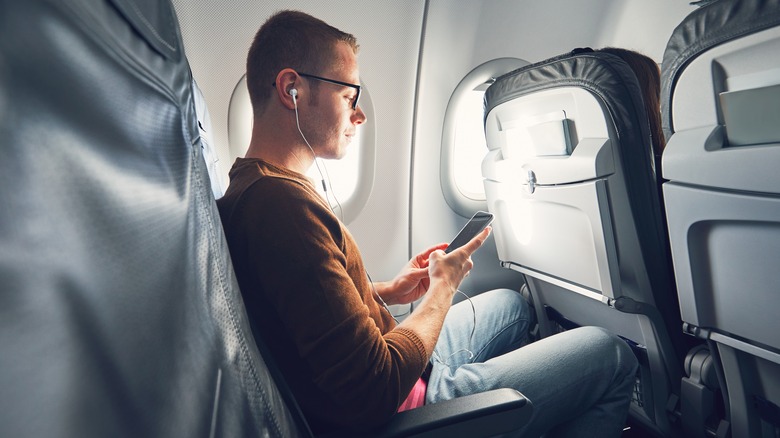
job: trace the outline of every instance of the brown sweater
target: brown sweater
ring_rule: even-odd
[[[224,196],[217,202],[235,270],[255,336],[261,336],[276,360],[305,416],[316,433],[344,427],[370,428],[388,420],[403,401],[425,368],[427,361],[423,342],[412,332],[395,326],[394,320],[376,300],[355,241],[305,176],[256,159],[238,158],[230,172],[230,184]]]

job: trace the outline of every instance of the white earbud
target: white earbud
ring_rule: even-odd
[[[293,100],[295,101],[298,93],[297,90],[298,89],[292,88],[288,91],[288,94],[292,96]]]

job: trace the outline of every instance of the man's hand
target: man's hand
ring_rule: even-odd
[[[436,251],[445,249],[448,244],[442,243],[428,248],[417,255],[407,263],[393,281],[386,283],[380,283],[376,285],[377,292],[387,304],[406,304],[414,301],[420,298],[427,292],[430,282],[428,271],[429,260],[430,254]]]
[[[429,282],[433,279],[440,280],[451,289],[453,296],[462,281],[469,273],[473,266],[473,262],[470,257],[476,250],[480,248],[491,232],[491,227],[487,227],[466,244],[448,254],[443,251],[435,251],[430,254],[428,259],[429,267]]]
[[[424,344],[428,357],[432,356],[444,320],[452,303],[452,299],[462,280],[469,272],[473,266],[471,256],[484,242],[490,234],[491,228],[487,227],[470,241],[466,244],[448,254],[443,251],[447,245],[439,245],[430,248],[413,259],[398,278],[412,278],[416,274],[402,275],[409,269],[417,273],[423,266],[427,268],[425,277],[421,277],[405,297],[415,299],[425,295],[419,306],[403,321],[398,325],[414,332]],[[412,280],[405,284],[413,284]]]
[[[387,304],[407,304],[420,298],[428,291],[433,273],[432,257],[435,257],[436,275],[455,290],[474,265],[470,256],[485,242],[492,228],[488,227],[466,244],[449,254],[444,252],[448,245],[443,243],[428,248],[410,260],[393,281],[385,283],[379,283],[375,285],[377,292]]]

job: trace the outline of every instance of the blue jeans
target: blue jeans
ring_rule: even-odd
[[[519,293],[505,288],[479,294],[470,300],[475,308],[476,327],[471,306],[467,300],[454,305],[448,313],[432,359],[432,369],[426,394],[426,404],[499,388],[515,388],[532,402],[534,411],[531,421],[516,435],[529,437],[550,436],[583,437],[619,437],[625,424],[638,363],[630,348],[618,337],[601,328],[585,327],[575,329],[525,345],[531,316],[527,302]]]

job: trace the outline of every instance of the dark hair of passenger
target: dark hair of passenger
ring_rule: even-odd
[[[271,95],[276,76],[282,69],[291,68],[298,72],[321,75],[324,70],[330,67],[329,63],[334,59],[334,49],[339,42],[347,43],[356,54],[359,47],[354,36],[341,31],[314,17],[299,11],[285,10],[272,15],[259,29],[254,38],[248,54],[246,69],[248,91],[255,115],[262,111],[267,100]]]
[[[660,71],[658,65],[654,60],[647,56],[637,52],[620,48],[606,47],[598,51],[608,53],[618,56],[630,66],[637,78],[641,89],[647,115],[649,119],[653,151],[656,156],[660,157],[665,146],[665,139],[663,135],[660,111]]]

